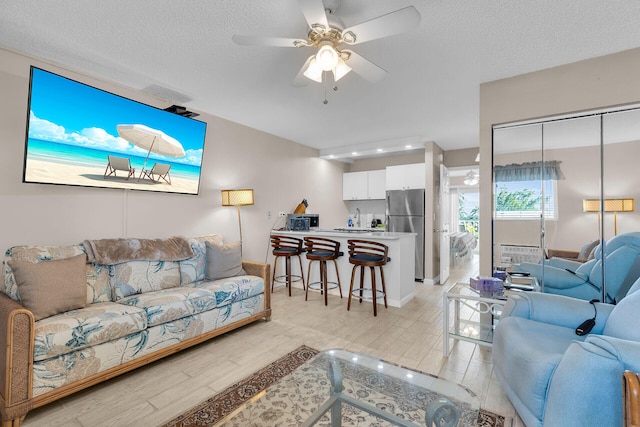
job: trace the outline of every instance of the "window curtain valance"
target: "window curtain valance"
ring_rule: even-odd
[[[543,180],[557,180],[566,179],[561,170],[560,165],[561,161],[539,161],[537,162],[528,162],[520,164],[511,164],[500,166],[494,166],[494,182],[500,182],[530,181]]]

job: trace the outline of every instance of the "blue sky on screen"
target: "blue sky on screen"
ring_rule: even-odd
[[[201,166],[206,123],[177,115],[88,86],[37,68],[33,68],[30,104],[29,137],[38,139],[139,156],[145,156],[147,151],[134,146],[118,136],[116,125],[121,124],[143,124],[149,127],[160,130],[179,141],[185,150],[187,156],[170,161]]]

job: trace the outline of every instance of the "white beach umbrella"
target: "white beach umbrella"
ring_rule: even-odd
[[[144,169],[151,152],[175,158],[183,157],[186,153],[181,143],[172,137],[159,130],[140,124],[122,124],[117,126],[118,134],[124,139],[141,148],[148,150],[143,167]]]

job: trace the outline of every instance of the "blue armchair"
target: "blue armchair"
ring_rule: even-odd
[[[632,232],[613,237],[606,244],[604,257],[600,246],[596,249],[595,258],[584,263],[557,258],[546,259],[543,264],[525,263],[520,264],[519,270],[529,273],[537,278],[542,285],[544,281],[544,292],[549,293],[563,295],[586,300],[601,298],[602,278],[602,260],[605,259],[607,302],[613,302],[620,290],[624,289],[624,285],[630,286],[638,277],[627,277],[635,262],[640,255],[640,232]]]
[[[594,316],[594,307],[589,302],[563,296],[539,293],[523,293],[510,297],[495,330],[492,353],[494,372],[519,415],[527,427],[540,426],[550,427],[593,426],[622,426],[622,376],[625,369],[640,372],[640,278],[618,305],[594,303],[597,310],[596,323],[589,336],[578,336],[574,329],[584,321]]]

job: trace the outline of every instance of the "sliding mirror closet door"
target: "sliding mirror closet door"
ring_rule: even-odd
[[[635,203],[640,191],[640,174],[638,170],[640,166],[640,109],[632,109],[623,111],[607,113],[602,115],[603,136],[603,191],[605,200],[603,231],[607,239],[618,234],[640,231],[640,216],[636,210]]]
[[[543,128],[541,124],[528,124],[515,126],[493,127],[493,268],[513,269],[522,262],[540,262],[542,258],[543,224],[542,218],[544,183],[540,170],[543,160]]]
[[[589,211],[594,206],[598,207],[602,192],[601,143],[600,118],[592,116],[550,119],[533,123],[507,125],[494,128],[494,267],[527,271],[536,276],[543,290],[547,282],[546,274],[553,270],[541,267],[547,265],[560,268],[565,276],[574,272],[581,264],[594,256],[600,237],[602,216]],[[562,285],[549,283],[548,292],[563,293]],[[553,273],[548,280],[556,280],[559,276]],[[567,278],[567,282],[572,283],[574,278]],[[538,269],[530,264],[539,265]]]
[[[548,170],[547,176],[546,213],[543,224],[544,236],[544,262],[548,264],[553,257],[583,262],[593,257],[600,238],[600,218],[596,212],[589,212],[594,206],[598,209],[601,195],[601,159],[600,120],[598,116],[581,117],[552,120],[543,122],[543,156],[545,166]],[[567,266],[572,271],[576,269],[574,264],[574,268]]]
[[[603,219],[601,232],[606,242],[610,242],[609,247],[605,246],[605,252],[611,253],[603,273],[604,278],[606,299],[620,301],[638,276],[640,276],[640,259],[629,257],[623,259],[618,253],[612,255],[622,238],[631,245],[623,250],[640,249],[640,217],[634,204],[640,196],[640,176],[638,172],[640,155],[640,111],[636,108],[615,112],[608,112],[601,115],[603,147],[602,163],[603,167],[603,201],[600,215]],[[615,235],[620,236],[616,241],[611,240]]]

